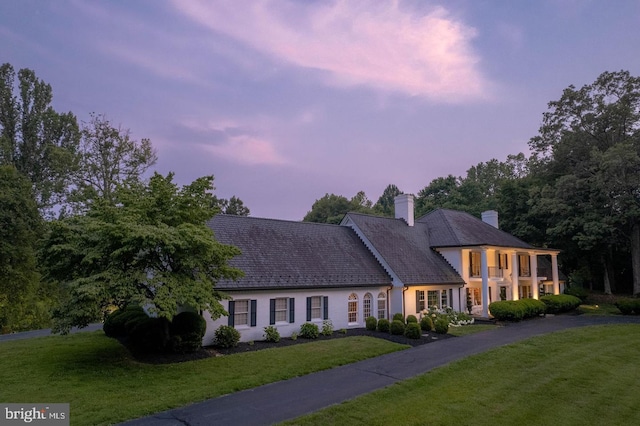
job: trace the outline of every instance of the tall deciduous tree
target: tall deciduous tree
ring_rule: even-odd
[[[214,319],[224,312],[219,300],[223,297],[214,288],[219,278],[237,278],[242,272],[228,266],[227,261],[240,252],[237,248],[217,243],[212,232],[205,224],[217,211],[212,202],[213,176],[201,178],[179,189],[173,182],[173,173],[166,176],[155,174],[147,184],[132,182],[114,192],[116,204],[100,199],[93,203],[85,215],[66,218],[51,224],[51,231],[47,237],[42,257],[48,278],[63,283],[68,289],[69,298],[54,312],[54,331],[66,332],[73,326],[82,327],[93,321],[100,320],[105,309],[112,305],[122,306],[129,303],[148,305],[161,317],[172,318],[180,304],[199,310],[208,310]]]
[[[544,113],[539,135],[531,139],[529,144],[534,155],[536,173],[546,179],[548,185],[541,198],[542,210],[547,206],[556,206],[550,224],[550,233],[560,238],[570,238],[585,250],[596,250],[603,253],[602,260],[605,282],[611,278],[611,257],[605,254],[619,245],[630,245],[630,258],[633,269],[633,294],[640,294],[640,191],[638,185],[640,142],[640,78],[631,76],[628,71],[604,72],[591,84],[578,89],[571,85],[565,89],[560,99],[549,103],[549,111]],[[631,236],[625,242],[624,236]]]
[[[51,86],[38,78],[32,70],[22,68],[18,73],[18,80],[16,85],[14,68],[9,64],[3,64],[0,68],[0,164],[12,165],[32,183],[35,198],[41,213],[51,213],[51,208],[63,199],[69,184],[70,173],[76,164],[76,156],[79,139],[79,131],[76,118],[72,113],[58,113],[51,107],[52,95]]]
[[[234,195],[229,199],[219,198],[214,195],[213,198],[213,206],[219,209],[219,212],[230,215],[245,216],[249,216],[250,212],[249,208],[245,206],[242,200]]]
[[[74,176],[75,191],[72,198],[76,203],[85,208],[99,197],[112,204],[116,187],[126,181],[139,180],[142,174],[157,161],[157,156],[149,139],[143,139],[139,141],[132,139],[129,130],[118,127],[114,127],[104,115],[91,114],[90,122],[83,124],[81,134],[82,136],[79,149],[79,166]]]
[[[311,210],[304,216],[303,221],[323,223],[338,224],[346,213],[351,212],[356,212],[371,213],[371,202],[363,191],[359,191],[353,198],[347,199],[346,197],[333,194],[327,194],[314,202]]]

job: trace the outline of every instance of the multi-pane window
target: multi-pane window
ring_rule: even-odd
[[[427,297],[428,307],[430,308],[435,307],[433,306],[439,307],[439,293],[441,293],[437,290],[429,290],[427,293]]]
[[[288,322],[288,298],[275,298],[275,322]]]
[[[386,297],[385,293],[381,292],[380,292],[377,299],[378,305],[377,314],[377,318],[380,319],[386,318]]]
[[[525,254],[520,254],[519,256],[518,254],[519,270],[519,276],[526,277],[527,277],[531,276],[530,263],[530,259],[529,255]]]
[[[508,269],[508,257],[507,253],[498,253],[498,266],[500,270]]]
[[[481,254],[482,253],[474,251],[470,252],[470,276],[473,277],[477,277],[481,276]]]
[[[365,319],[372,315],[372,305],[371,307],[372,301],[372,296],[369,292],[364,295],[363,302],[363,318]]]
[[[447,307],[448,307],[448,297],[447,290],[441,290],[441,303],[440,307],[443,309]]]
[[[355,293],[351,293],[348,299],[348,322],[351,323],[355,323],[357,322],[358,310],[358,298],[356,294]]]
[[[312,296],[311,299],[311,319],[321,319],[323,318],[322,313],[322,296]]]
[[[248,325],[249,315],[249,300],[235,300],[234,324],[235,326],[242,325]]]
[[[531,298],[531,286],[527,285],[521,285],[520,288],[520,298],[523,299],[527,298]]]
[[[425,309],[425,292],[422,290],[417,290],[416,293],[416,312],[420,312]]]

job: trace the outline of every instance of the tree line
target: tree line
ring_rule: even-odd
[[[415,209],[418,217],[436,208],[463,210],[478,217],[482,211],[491,209],[500,212],[500,228],[537,246],[563,250],[559,257],[561,269],[568,273],[571,284],[605,292],[640,295],[640,78],[632,76],[628,71],[603,72],[593,83],[577,88],[572,85],[565,89],[559,99],[549,103],[537,135],[529,139],[530,156],[521,153],[507,156],[504,161],[493,159],[468,168],[465,176],[447,176],[434,179],[415,195]],[[348,210],[393,217],[393,197],[403,192],[397,186],[389,184],[375,204],[368,199],[363,191],[350,199],[334,194],[327,194],[314,202],[304,221],[338,223]]]
[[[61,113],[52,108],[53,92],[51,86],[37,77],[34,71],[23,68],[16,73],[11,64],[0,65],[0,332],[4,333],[52,326],[61,331],[101,319],[105,310],[132,302],[145,303],[156,299],[158,314],[168,316],[175,312],[176,299],[195,308],[219,312],[222,306],[216,303],[221,296],[211,289],[220,276],[233,276],[239,272],[226,267],[226,260],[235,253],[235,249],[215,243],[204,222],[218,212],[248,216],[250,211],[237,196],[227,200],[214,196],[213,176],[205,176],[181,188],[173,183],[173,172],[165,176],[155,173],[148,180],[143,177],[157,161],[157,154],[149,139],[134,140],[129,130],[112,124],[104,114],[90,113],[88,122],[80,122],[72,112]]]

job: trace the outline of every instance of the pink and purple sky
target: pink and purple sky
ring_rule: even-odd
[[[350,197],[362,189],[374,203],[391,182],[407,193],[416,193],[438,176],[463,175],[470,166],[495,158],[503,161],[508,154],[528,153],[527,141],[536,134],[548,102],[558,99],[566,86],[591,84],[602,71],[626,70],[640,76],[640,0],[538,0],[380,1],[261,0],[249,1],[196,0],[73,1],[69,0],[4,0],[0,2],[0,63],[10,62],[16,69],[29,68],[54,88],[54,108],[61,112],[71,111],[86,122],[91,112],[104,114],[115,124],[130,129],[134,138],[150,138],[160,157],[154,169],[160,173],[175,172],[177,182],[184,185],[201,176],[213,174],[219,197],[239,196],[251,210],[251,216],[301,220],[316,199],[329,192]]]

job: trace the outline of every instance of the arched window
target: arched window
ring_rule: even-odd
[[[377,308],[377,318],[380,319],[387,318],[386,309],[386,295],[383,291],[378,294],[378,300],[377,298],[378,303]]]
[[[370,293],[366,293],[363,298],[363,318],[366,322],[366,318],[373,315],[372,314],[372,296]]]
[[[348,301],[348,322],[351,323],[357,323],[358,311],[358,298],[356,294],[352,292],[349,296]]]

